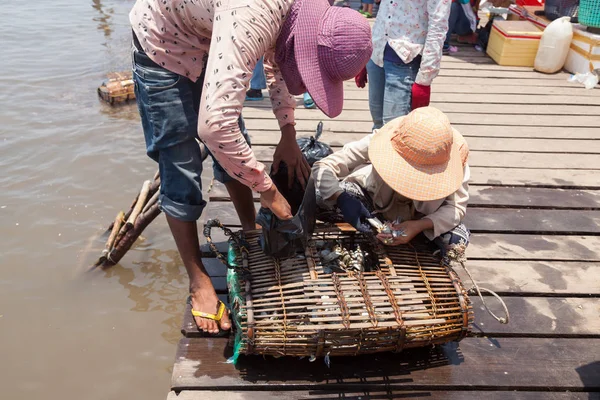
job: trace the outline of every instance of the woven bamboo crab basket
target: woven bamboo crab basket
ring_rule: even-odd
[[[126,72],[116,72],[108,74],[108,80],[102,83],[102,84],[97,90],[99,97],[108,103],[112,105],[129,101],[135,99],[135,95],[134,84],[131,71]]]
[[[221,226],[230,237],[228,259],[217,256],[228,265],[228,284],[231,313],[235,329],[234,360],[240,355],[302,356],[315,357],[360,355],[381,352],[397,352],[404,349],[461,340],[469,333],[473,317],[472,307],[465,288],[454,271],[432,255],[432,250],[426,241],[417,241],[405,246],[388,247],[381,244],[372,235],[364,234],[335,225],[317,226],[303,253],[283,260],[264,255],[260,243],[260,231],[234,233],[213,219],[207,225],[204,232],[210,245],[215,249],[210,238],[210,227]],[[364,257],[364,271],[333,272],[324,261],[322,248],[332,243],[351,249],[359,249]]]

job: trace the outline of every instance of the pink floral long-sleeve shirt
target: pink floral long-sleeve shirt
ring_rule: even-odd
[[[438,75],[442,56],[442,49],[448,28],[448,22],[452,0],[382,0],[373,29],[373,50],[372,61],[382,68],[385,47],[387,43],[405,63],[409,63],[420,54],[422,55],[420,69],[416,78],[416,83],[429,86],[434,78]]]
[[[261,57],[265,57],[264,63],[273,111],[281,126],[294,123],[295,100],[289,93],[282,76],[274,60],[275,43],[294,0],[137,0],[130,14],[130,20],[135,34],[144,50],[152,60],[166,69],[195,81],[199,79],[204,69],[206,70],[199,113],[198,134],[222,167],[233,177],[258,192],[268,190],[272,184],[263,164],[258,161],[241,133],[237,122],[242,108],[254,67]]]

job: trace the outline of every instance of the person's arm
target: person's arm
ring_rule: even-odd
[[[424,219],[430,219],[433,223],[433,227],[424,231],[424,234],[431,240],[452,229],[458,225],[464,219],[469,199],[468,187],[468,182],[470,178],[470,170],[467,163],[464,168],[464,178],[461,186],[457,191],[446,198],[440,208],[433,213],[424,217]]]
[[[267,85],[270,95],[273,112],[278,120],[282,136],[274,154],[273,163],[273,172],[276,173],[282,161],[287,165],[288,177],[288,186],[291,187],[295,175],[303,186],[307,183],[310,175],[310,167],[303,155],[296,141],[296,135],[294,115],[296,103],[295,99],[289,92],[278,67],[274,60],[274,53],[273,49],[269,49],[264,57],[264,70],[267,80]]]
[[[415,83],[424,86],[430,86],[434,78],[438,75],[441,61],[443,44],[448,30],[448,22],[451,6],[451,0],[427,0],[428,22],[428,28],[419,71],[416,78]]]
[[[470,177],[470,171],[468,165],[464,166],[464,176],[462,184],[458,190],[446,198],[442,204],[436,211],[417,220],[411,220],[405,221],[393,226],[394,230],[403,230],[405,235],[395,238],[388,234],[378,233],[377,238],[385,244],[395,246],[408,243],[421,232],[431,241],[435,238],[459,225],[465,215],[469,198],[468,189],[468,181]],[[422,205],[428,202],[417,202]],[[417,204],[417,212],[420,208]]]
[[[267,173],[263,164],[258,161],[239,129],[238,122],[245,98],[245,93],[256,62],[266,51],[266,43],[272,43],[278,31],[277,27],[269,25],[259,26],[250,20],[259,12],[249,7],[230,7],[216,12],[209,54],[207,62],[198,122],[198,135],[219,163],[230,176],[257,192],[261,193],[261,203],[271,209],[279,218],[284,219],[291,217],[289,205],[276,189]],[[262,37],[261,41],[254,39],[253,35]]]
[[[358,141],[352,142],[344,146],[342,150],[338,151],[319,161],[314,164],[312,171],[315,182],[315,186],[325,203],[332,205],[336,203],[338,197],[343,191],[340,187],[340,181],[349,175],[357,167],[370,163],[368,155],[368,147],[373,134],[371,134]]]

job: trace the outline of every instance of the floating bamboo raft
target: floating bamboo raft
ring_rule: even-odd
[[[404,246],[390,247],[381,245],[374,237],[356,232],[344,231],[335,226],[317,228],[303,255],[279,260],[264,255],[259,243],[260,231],[236,234],[247,242],[248,252],[240,252],[235,262],[238,267],[229,269],[228,282],[233,319],[236,326],[235,359],[239,355],[308,356],[318,357],[355,355],[391,351],[396,352],[408,348],[461,340],[469,331],[473,316],[469,299],[463,286],[455,272],[437,259],[425,241]],[[350,247],[358,244],[376,258],[375,268],[367,272],[326,273],[314,243],[334,240]]]

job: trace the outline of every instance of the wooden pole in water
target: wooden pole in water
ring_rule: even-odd
[[[108,267],[117,264],[120,260],[132,246],[142,232],[161,212],[157,202],[148,209],[148,210],[137,217],[131,229],[129,229],[115,246],[101,265],[103,267]]]

